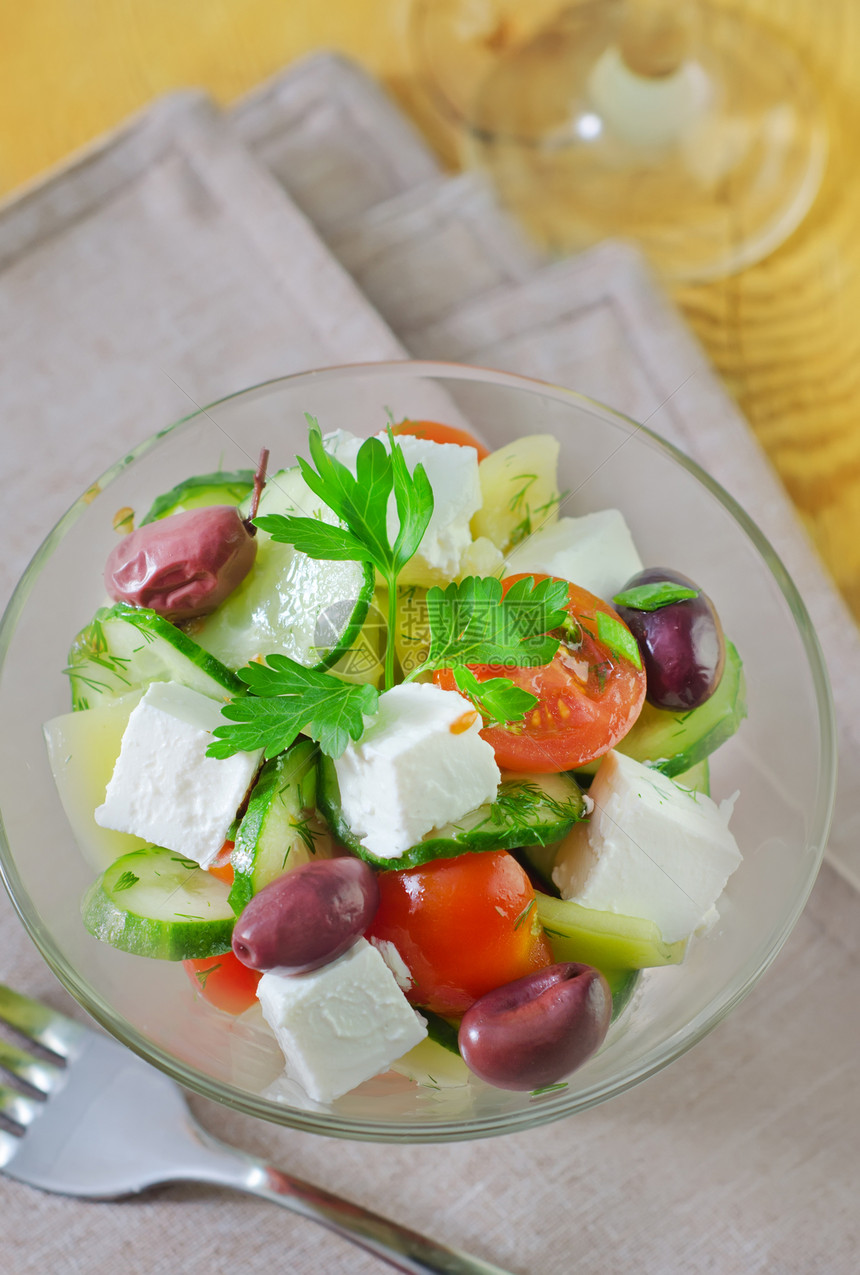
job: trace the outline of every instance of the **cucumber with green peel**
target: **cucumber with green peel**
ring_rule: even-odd
[[[247,688],[233,672],[165,618],[150,610],[119,603],[97,611],[95,617],[76,637],[69,652],[66,674],[70,677],[73,709],[87,709],[158,681],[177,681],[218,701],[247,693]]]
[[[630,1002],[641,977],[641,969],[603,969],[601,971],[607,979],[612,997],[612,1012],[611,1021],[615,1021],[626,1008]]]
[[[709,759],[705,757],[688,770],[678,773],[673,777],[676,784],[694,793],[700,793],[707,796],[711,796],[710,781],[710,768]]]
[[[87,930],[96,938],[122,950],[141,956],[174,961],[206,958],[229,951],[235,917],[228,900],[227,886],[192,861],[162,847],[148,846],[120,857],[90,888],[82,900],[82,919]]]
[[[263,767],[235,836],[231,861],[234,871],[234,881],[229,894],[230,903],[237,916],[263,887],[284,873],[316,859],[331,858],[333,850],[330,836],[315,817],[318,744],[309,740],[301,740],[283,754],[268,761]]]
[[[343,814],[334,762],[326,756],[320,756],[318,805],[338,840],[360,857],[381,869],[398,870],[417,866],[438,858],[455,857],[466,853],[505,849],[534,844],[543,845],[560,840],[585,813],[585,803],[577,782],[568,774],[511,775],[501,783],[495,801],[478,807],[457,821],[428,832],[424,838],[395,859],[379,858],[367,850],[349,827]]]
[[[391,1063],[391,1069],[423,1088],[438,1091],[468,1086],[471,1074],[456,1045],[456,1029],[451,1028],[454,1034],[453,1048],[429,1036],[398,1059]],[[422,1016],[427,1012],[421,1010]]]
[[[686,948],[686,939],[665,943],[656,924],[648,919],[631,917],[584,907],[573,901],[554,898],[538,892],[536,896],[538,918],[549,940],[556,961],[575,961],[595,966],[602,970],[626,970],[682,963]]]
[[[727,641],[725,666],[719,685],[711,697],[698,708],[677,712],[655,708],[646,701],[637,720],[627,735],[615,745],[616,750],[673,777],[691,769],[711,754],[736,732],[747,713],[745,680],[742,662],[734,645]],[[594,775],[601,761],[598,757],[577,773]]]
[[[255,470],[223,471],[219,470],[208,474],[193,476],[178,484],[167,492],[157,497],[139,525],[142,526],[165,517],[197,508],[221,505],[238,506],[247,499],[253,489]]]
[[[289,545],[276,542],[260,528],[255,564],[236,590],[210,615],[191,621],[186,628],[197,643],[230,668],[237,668],[272,653],[281,653],[307,667],[318,669],[337,667],[351,680],[373,681],[382,670],[377,641],[376,657],[360,660],[366,641],[363,629],[368,619],[375,588],[375,569],[368,563],[312,559]],[[312,517],[334,524],[337,518],[307,487],[297,468],[276,473],[268,483],[261,498],[258,516],[277,514]],[[360,671],[363,665],[368,665],[361,676],[349,676]]]
[[[558,893],[552,881],[552,873],[560,842],[556,842],[545,846],[538,845],[519,847],[515,849],[515,856],[530,875],[533,881],[538,882],[542,890],[557,897]]]

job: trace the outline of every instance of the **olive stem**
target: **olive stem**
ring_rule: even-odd
[[[248,518],[244,522],[250,535],[255,535],[257,530],[252,521],[257,515],[260,500],[266,481],[266,474],[269,456],[269,448],[262,447],[255,475],[251,506]]]

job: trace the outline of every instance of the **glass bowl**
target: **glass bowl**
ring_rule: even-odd
[[[618,1094],[666,1065],[703,1037],[746,995],[777,954],[800,914],[819,867],[830,818],[836,771],[832,710],[821,652],[803,603],[777,556],[750,519],[708,475],[646,428],[579,394],[511,375],[448,364],[392,363],[343,367],[287,377],[232,395],[162,431],[111,467],[64,516],[35,555],[13,597],[0,628],[0,720],[3,724],[0,758],[0,866],[13,903],[48,964],[86,1010],[120,1040],[190,1089],[267,1120],[328,1135],[373,1140],[433,1142],[512,1132],[570,1115]],[[465,424],[493,448],[527,433],[553,433],[561,443],[560,481],[568,515],[615,505],[623,510],[645,564],[670,566],[694,578],[709,593],[746,665],[749,713],[738,734],[712,756],[712,787],[718,799],[740,791],[731,825],[745,857],[720,902],[720,922],[708,936],[693,942],[684,965],[645,973],[631,1005],[613,1025],[602,1048],[557,1091],[537,1096],[493,1089],[474,1079],[467,1087],[433,1090],[387,1072],[330,1105],[315,1104],[278,1082],[282,1057],[255,1010],[233,1020],[202,1001],[181,966],[127,955],[93,940],[81,924],[78,901],[98,870],[77,850],[53,785],[41,723],[71,707],[63,670],[70,640],[103,601],[102,566],[116,538],[112,515],[126,505],[142,514],[156,496],[194,473],[253,466],[263,444],[271,448],[273,465],[287,465],[306,444],[306,411],[318,416],[324,430],[342,427],[366,435],[384,427],[389,414]]]

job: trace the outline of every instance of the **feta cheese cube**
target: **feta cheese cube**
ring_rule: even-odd
[[[378,709],[358,742],[351,743],[335,763],[343,816],[353,833],[371,853],[382,859],[397,859],[432,829],[459,818],[485,802],[495,800],[501,776],[491,746],[480,736],[481,720],[468,701],[457,692],[444,690],[430,683],[399,684],[379,697]]]
[[[206,757],[206,749],[213,741],[212,731],[224,722],[218,702],[179,683],[153,683],[131,713],[123,736],[119,755],[106,791],[104,803],[95,810],[94,819],[101,827],[132,834],[183,855],[207,867],[216,856],[259,765],[263,750],[243,752],[224,760]]]
[[[298,1082],[314,1101],[329,1102],[383,1071],[427,1036],[426,1024],[409,1004],[379,952],[361,937],[349,950],[333,962],[305,974],[293,975],[277,969],[264,973],[256,989],[262,1011],[285,1056],[287,1077]]]
[[[434,495],[434,510],[417,552],[400,574],[399,583],[426,585],[446,582],[458,576],[462,554],[471,543],[470,520],[483,503],[475,448],[446,444],[402,435],[397,438],[410,474],[420,462],[424,467]],[[344,431],[337,431],[325,437],[325,447],[354,473],[357,453],[364,440]],[[392,538],[399,526],[393,493],[388,506],[388,530]],[[388,447],[387,433],[376,435]]]
[[[375,938],[371,938],[370,942],[379,952],[394,977],[396,982],[403,992],[408,992],[414,984],[414,979],[410,971],[395,944],[389,940]]]
[[[709,797],[683,789],[662,774],[613,750],[605,755],[589,792],[595,805],[589,821],[577,825],[560,846],[552,876],[563,897],[590,908],[654,920],[667,944],[688,936],[704,922],[742,857],[728,825],[731,803],[715,804]]]
[[[610,602],[631,576],[641,570],[643,566],[623,515],[617,509],[607,509],[578,517],[564,517],[542,528],[514,548],[507,556],[506,574],[526,572],[543,573],[569,581]]]

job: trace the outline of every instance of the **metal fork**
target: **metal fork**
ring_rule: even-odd
[[[26,1041],[50,1052],[51,1058],[13,1046],[0,1037],[0,1067],[19,1087],[0,1085],[0,1171],[17,1180],[48,1191],[94,1199],[113,1199],[170,1181],[202,1181],[256,1195],[317,1222],[405,1273],[445,1272],[449,1275],[507,1275],[501,1268],[424,1238],[419,1234],[279,1170],[212,1137],[192,1117],[179,1086],[118,1043],[0,984],[0,1019]]]

